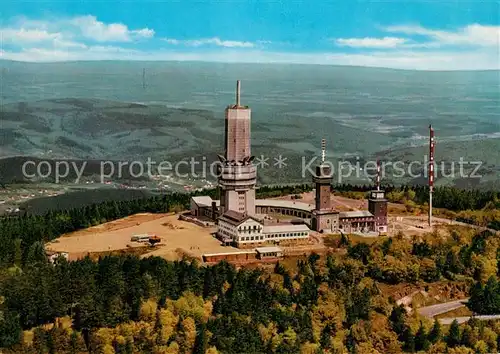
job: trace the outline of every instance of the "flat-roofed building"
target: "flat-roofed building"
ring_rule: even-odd
[[[254,250],[257,252],[257,258],[262,260],[267,259],[282,258],[283,256],[283,251],[280,247],[274,246],[270,246],[266,247],[259,247]]]
[[[214,200],[209,196],[196,196],[191,198],[190,203],[190,209],[191,215],[198,218],[205,217],[211,220],[215,220],[219,216],[220,202],[219,200]]]
[[[264,199],[256,199],[255,201],[256,215],[277,214],[296,217],[307,221],[311,219],[313,209],[316,207],[312,204],[308,204],[303,202],[286,200]],[[215,207],[215,214],[217,218],[220,213],[220,200],[213,199],[209,196],[197,196],[191,197],[190,206],[190,210],[191,216],[196,217],[204,216],[211,219],[214,214],[214,205]]]
[[[203,254],[202,257],[203,261],[207,263],[216,263],[222,261],[245,262],[252,261],[256,261],[256,254],[255,250],[250,250],[248,251],[235,251],[231,252],[215,253]]]
[[[357,211],[339,212],[339,216],[340,222],[339,230],[344,233],[366,233],[375,231],[375,219],[373,215],[369,211],[363,210],[365,211]]]
[[[284,223],[280,224],[265,225],[263,231],[266,243],[279,244],[303,244],[308,242],[309,238],[310,230],[308,226],[304,224],[299,224]]]
[[[314,209],[314,205],[301,202],[297,201],[281,200],[263,199],[258,199],[255,201],[256,211],[259,214],[279,214],[293,216],[304,219],[311,219],[311,214]]]

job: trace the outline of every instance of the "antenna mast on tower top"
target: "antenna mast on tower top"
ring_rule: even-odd
[[[325,162],[326,150],[326,140],[323,138],[321,142],[321,147],[322,151],[321,152],[321,163],[323,164]]]
[[[236,93],[236,106],[239,107],[240,105],[241,86],[241,84],[240,80],[237,80]]]
[[[380,183],[381,175],[380,177],[381,171],[380,160],[377,160],[377,170],[376,183],[376,187],[377,191],[380,191]]]

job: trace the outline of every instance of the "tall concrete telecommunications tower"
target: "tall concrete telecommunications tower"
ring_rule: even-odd
[[[256,168],[252,162],[254,157],[251,154],[251,144],[250,140],[251,132],[251,109],[247,106],[242,106],[240,101],[241,95],[241,84],[238,79],[236,87],[236,103],[228,106],[225,111],[225,152],[224,156],[219,155],[221,166],[219,177],[219,183],[221,190],[221,198],[220,205],[222,214],[230,210],[249,215],[255,215],[255,200]]]

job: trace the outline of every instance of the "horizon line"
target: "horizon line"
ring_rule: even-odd
[[[195,59],[184,60],[166,59],[151,60],[133,59],[93,59],[41,61],[27,61],[7,59],[0,58],[0,62],[9,62],[23,64],[50,64],[81,63],[104,62],[123,62],[162,63],[205,63],[214,64],[237,65],[282,65],[305,66],[339,67],[376,69],[413,72],[413,71],[422,72],[432,72],[436,73],[441,72],[487,72],[491,71],[495,72],[500,71],[500,68],[480,69],[452,69],[444,70],[440,69],[398,68],[383,66],[358,65],[340,64],[317,63],[275,62],[244,62],[246,61],[237,62]]]

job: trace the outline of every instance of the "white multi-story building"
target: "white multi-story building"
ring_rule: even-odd
[[[259,243],[264,241],[263,224],[256,218],[252,216],[245,216],[244,214],[229,210],[218,219],[218,236],[226,243],[230,243],[243,245],[245,243]]]
[[[223,242],[243,248],[248,247],[252,247],[266,243],[270,243],[274,244],[295,242],[308,240],[310,229],[304,224],[284,224],[265,225],[262,221],[255,217],[246,215],[233,211],[226,211],[218,220],[218,236]]]

